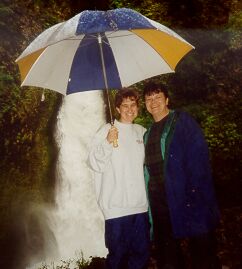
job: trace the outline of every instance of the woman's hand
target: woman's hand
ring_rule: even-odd
[[[106,138],[107,140],[110,144],[116,142],[118,139],[118,129],[114,126],[112,126],[109,130],[109,131]]]

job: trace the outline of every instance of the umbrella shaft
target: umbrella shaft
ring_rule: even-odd
[[[100,51],[102,67],[104,80],[106,92],[107,94],[107,98],[109,110],[111,123],[113,126],[113,120],[110,101],[108,90],[108,85],[106,71],[104,58],[102,44],[102,38],[100,34],[98,34],[98,40]]]

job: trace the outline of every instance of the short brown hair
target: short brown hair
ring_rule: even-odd
[[[122,103],[124,99],[129,98],[127,99],[135,100],[138,106],[139,99],[139,95],[138,91],[132,88],[122,88],[120,91],[119,89],[115,97],[115,107],[117,107],[119,108]]]
[[[162,92],[164,94],[165,98],[168,98],[169,96],[167,87],[163,83],[159,83],[151,81],[149,82],[145,85],[145,86],[143,90],[143,93],[144,97],[147,96],[149,96],[153,94],[153,93],[157,93]]]

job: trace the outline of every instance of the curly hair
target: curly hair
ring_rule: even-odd
[[[115,107],[117,107],[119,108],[123,101],[123,100],[127,98],[131,100],[135,100],[138,106],[139,99],[140,97],[138,91],[133,88],[122,88],[122,89],[118,91],[115,97],[115,102],[114,100]]]

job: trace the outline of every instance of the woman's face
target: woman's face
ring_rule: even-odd
[[[146,107],[149,113],[151,113],[155,121],[159,121],[161,119],[165,116],[166,116],[169,111],[168,106],[167,108],[168,102],[168,98],[166,98],[163,92],[159,92],[157,93],[155,92],[150,95],[146,95],[145,97],[145,101]]]
[[[117,106],[116,108],[120,115],[120,122],[125,123],[132,123],[135,118],[137,117],[138,113],[138,106],[136,100],[128,97],[129,98],[124,98],[119,108]]]

